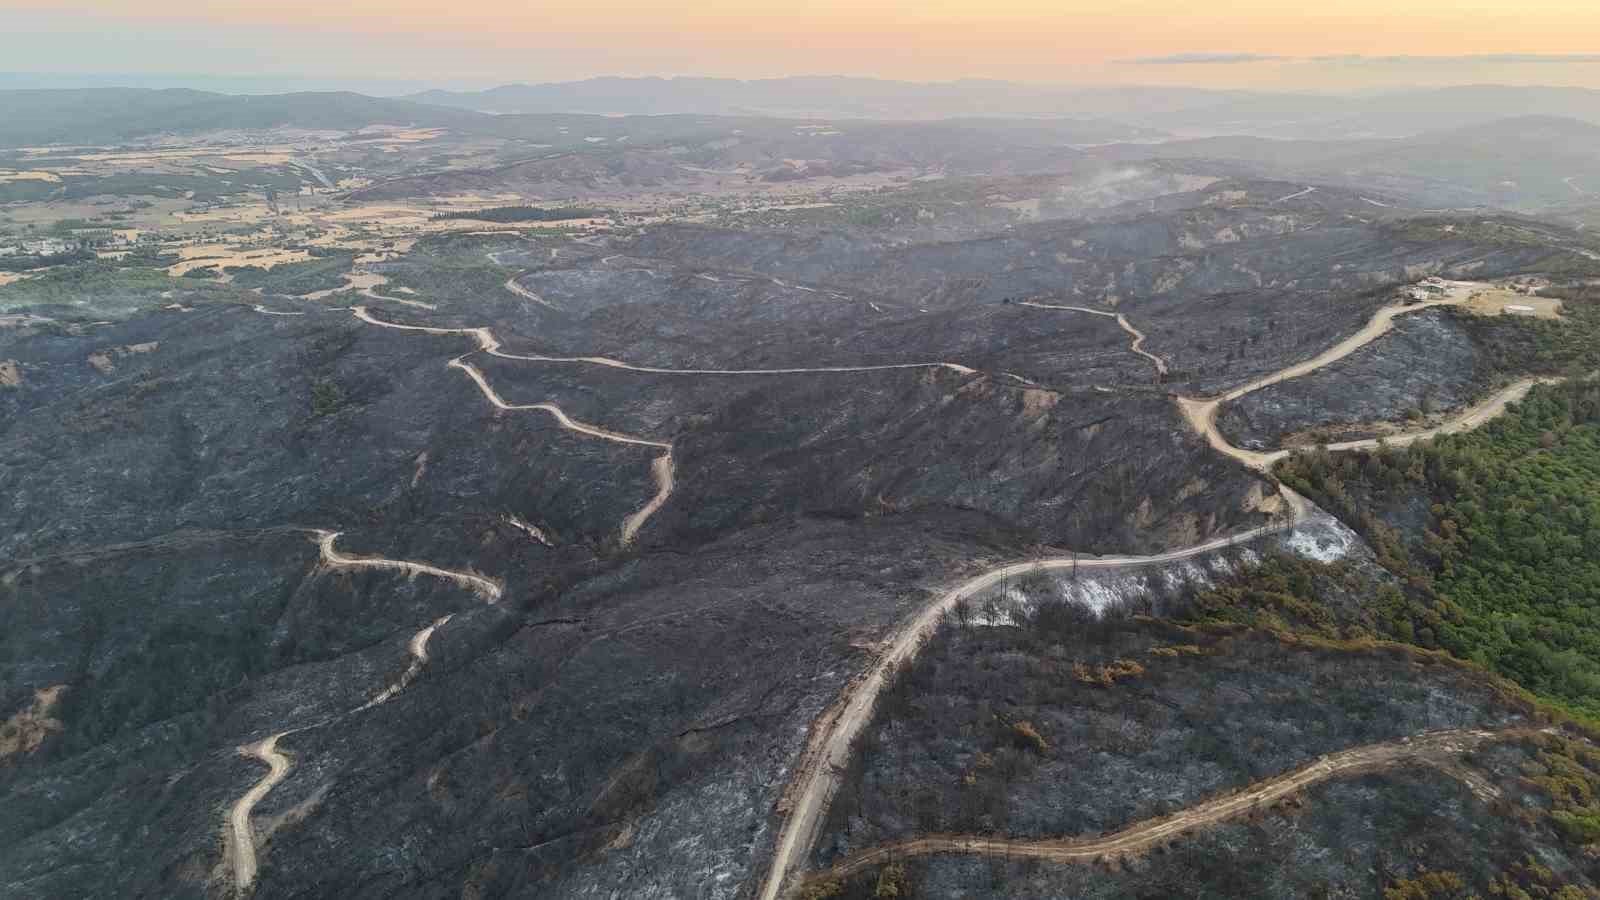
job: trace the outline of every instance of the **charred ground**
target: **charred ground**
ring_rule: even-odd
[[[70,896],[118,891],[192,897],[233,895],[223,821],[265,767],[238,749],[278,732],[292,768],[250,816],[261,859],[253,896],[612,895],[748,895],[774,842],[778,803],[809,728],[896,628],[944,588],[991,565],[1048,553],[1149,553],[1178,549],[1269,522],[1273,484],[1218,454],[1187,426],[1166,391],[1213,392],[1306,357],[1359,327],[1396,287],[1426,274],[1486,276],[1582,267],[1581,235],[1560,229],[1357,217],[1358,196],[1278,182],[1220,182],[1125,206],[1120,195],[1090,221],[1024,223],[960,240],[842,228],[651,226],[599,239],[530,234],[435,236],[366,264],[387,283],[310,298],[324,282],[247,288],[141,276],[138,290],[79,288],[71,305],[43,303],[30,281],[0,289],[8,316],[0,336],[0,484],[8,496],[0,542],[0,713],[31,738],[3,760],[0,886],[25,894]],[[446,578],[343,566],[320,548],[316,530],[337,531],[340,551],[482,575],[504,586],[495,603]],[[361,708],[412,664],[408,639],[441,617],[420,676],[384,705]],[[1508,722],[1464,687],[1449,713],[1417,721]],[[670,446],[671,491],[628,542],[619,526],[663,490],[656,463]],[[1185,797],[1257,772],[1237,760],[1193,782]],[[1111,315],[1122,312],[1171,370],[1164,380]],[[491,329],[502,355],[486,353],[476,335],[389,328]],[[1393,691],[1397,714],[1428,683],[1421,675]],[[1267,658],[1278,645],[1250,637],[1239,643]],[[1225,666],[1192,679],[1248,677]],[[1287,764],[1318,748],[1280,748]],[[503,408],[456,361],[472,365]],[[1134,814],[1107,807],[1092,823]],[[1086,313],[1022,305],[1084,305]]]

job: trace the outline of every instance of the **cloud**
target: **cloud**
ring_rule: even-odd
[[[1284,62],[1330,64],[1390,65],[1530,64],[1600,64],[1600,53],[1534,54],[1418,55],[1384,55],[1338,54],[1306,56],[1289,56],[1240,52],[1189,52],[1167,55],[1119,60],[1121,64],[1150,65],[1239,64],[1269,62]]]
[[[1305,61],[1320,63],[1341,63],[1419,65],[1439,64],[1448,65],[1471,64],[1571,64],[1600,63],[1600,53],[1586,54],[1489,54],[1467,55],[1402,55],[1372,56],[1357,54],[1306,56]]]
[[[1181,65],[1204,64],[1230,64],[1285,61],[1292,58],[1283,56],[1249,53],[1217,53],[1195,52],[1152,57],[1147,57],[1124,60],[1120,62],[1137,65]]]

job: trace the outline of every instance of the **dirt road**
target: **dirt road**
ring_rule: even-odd
[[[1325,780],[1416,763],[1439,765],[1442,771],[1459,777],[1465,773],[1449,763],[1486,743],[1518,739],[1540,733],[1532,729],[1511,729],[1502,731],[1458,730],[1427,733],[1398,741],[1363,746],[1328,755],[1304,767],[1252,785],[1239,792],[1218,797],[1172,815],[1147,820],[1108,836],[1028,841],[961,835],[928,836],[877,846],[852,855],[825,874],[842,878],[888,861],[942,853],[966,853],[1049,860],[1053,862],[1088,862],[1147,851],[1190,832],[1266,808],[1286,797]]]
[[[671,443],[622,433],[573,419],[553,403],[513,404],[506,401],[493,387],[480,369],[458,357],[450,361],[446,366],[464,371],[491,405],[503,411],[539,411],[551,415],[561,427],[586,436],[622,444],[655,448],[665,452],[652,463],[651,472],[657,486],[657,493],[639,510],[627,517],[620,528],[620,539],[623,546],[631,544],[640,528],[670,497],[675,486],[674,470]],[[355,306],[351,311],[361,321],[381,327],[439,335],[457,335],[473,338],[479,351],[511,359],[523,358],[499,353],[500,342],[488,327],[452,328],[399,324],[377,319],[363,306]]]
[[[424,563],[394,559],[350,557],[339,553],[334,549],[334,543],[340,533],[318,529],[314,532],[318,537],[323,563],[334,568],[358,569],[362,568],[390,570],[404,572],[409,576],[428,575],[451,581],[475,592],[491,603],[499,602],[504,587],[498,582],[477,574],[447,570]]]
[[[257,870],[257,852],[251,818],[255,806],[285,778],[292,766],[289,757],[276,749],[278,742],[286,736],[330,724],[346,716],[357,714],[386,703],[404,691],[418,676],[428,661],[427,645],[434,633],[453,618],[453,614],[441,617],[415,633],[407,644],[412,660],[399,678],[368,701],[344,713],[272,735],[259,742],[239,747],[240,754],[267,763],[268,773],[233,804],[228,814],[227,852],[232,864],[236,889],[242,894],[253,883]],[[323,563],[332,567],[385,569],[404,572],[411,576],[422,574],[443,578],[472,590],[489,603],[500,600],[502,588],[498,583],[474,574],[455,572],[423,563],[399,560],[347,557],[334,550],[333,544],[339,533],[319,529],[312,531],[318,538]]]
[[[287,774],[290,763],[288,757],[276,749],[277,742],[289,732],[283,732],[269,737],[257,743],[239,748],[241,754],[265,762],[269,768],[268,774],[249,789],[230,809],[229,818],[231,836],[228,844],[236,885],[241,892],[253,882],[257,869],[256,849],[250,819],[253,809]]]
[[[968,375],[975,374],[976,370],[958,363],[946,361],[901,363],[853,366],[728,369],[674,368],[636,365],[612,358],[599,356],[563,357],[503,352],[499,341],[490,328],[442,328],[393,323],[376,318],[363,306],[351,308],[358,319],[382,327],[443,335],[456,334],[473,338],[481,351],[502,359],[555,364],[586,364],[647,374],[710,376],[743,376],[854,373],[916,369],[942,368]]]
[[[623,546],[630,545],[640,528],[670,498],[675,486],[672,444],[625,434],[574,420],[553,403],[519,404],[508,404],[493,388],[480,370],[458,358],[448,363],[450,367],[461,369],[473,380],[490,403],[498,409],[510,411],[541,411],[552,415],[561,427],[589,436],[618,443],[662,449],[664,453],[652,463],[651,472],[657,486],[657,492],[641,509],[625,518],[620,530],[620,541]]]
[[[295,311],[275,311],[267,308],[263,305],[259,304],[253,304],[252,310],[261,314],[275,316],[302,316],[306,313]]]
[[[1502,414],[1509,404],[1523,400],[1535,385],[1560,383],[1560,378],[1525,378],[1503,388],[1492,395],[1434,427],[1375,438],[1354,440],[1327,444],[1329,451],[1375,450],[1380,444],[1401,447],[1437,436],[1469,431]],[[1254,469],[1265,472],[1278,461],[1290,455],[1293,450],[1255,451],[1231,445],[1220,433],[1215,423],[1216,408],[1211,402],[1178,397],[1177,402],[1192,426],[1201,431],[1212,447]]]
[[[716,376],[851,373],[926,368],[946,368],[961,374],[976,374],[973,369],[952,362],[892,364],[871,366],[725,370],[679,369],[639,366],[604,357],[552,357],[503,353],[499,340],[488,327],[454,328],[399,324],[376,318],[363,306],[354,306],[351,312],[361,321],[381,327],[439,335],[457,335],[472,338],[480,352],[510,360],[552,363],[583,363],[644,373]],[[640,529],[669,499],[675,487],[673,448],[671,443],[630,435],[574,420],[553,403],[509,404],[490,384],[482,371],[461,357],[448,362],[449,367],[460,369],[471,378],[488,401],[498,409],[509,411],[541,411],[552,415],[562,427],[592,437],[619,443],[657,448],[665,452],[652,462],[651,471],[658,491],[643,507],[625,519],[620,529],[620,541],[623,546],[630,546]]]
[[[621,531],[621,542],[623,546],[630,546],[639,530],[647,520],[665,504],[675,487],[675,470],[672,452],[670,447],[667,452],[653,460],[651,470],[658,487],[658,493],[640,509],[631,515],[624,521]]]
[[[381,705],[401,693],[414,681],[428,661],[427,646],[428,642],[435,631],[446,624],[453,618],[453,613],[438,619],[416,633],[408,644],[408,649],[412,656],[412,661],[401,677],[354,711],[359,712]]]
[[[1212,399],[1214,403],[1227,403],[1268,386],[1313,372],[1346,357],[1390,331],[1395,318],[1435,307],[1463,304],[1476,292],[1486,289],[1490,286],[1482,282],[1446,282],[1446,292],[1442,297],[1408,304],[1396,304],[1381,307],[1364,326],[1353,334],[1314,357],[1232,390]]]
[[[1006,579],[1037,571],[1143,565],[1174,561],[1218,550],[1294,526],[1308,515],[1314,506],[1285,486],[1279,486],[1287,506],[1283,521],[1196,546],[1150,557],[1072,558],[1009,564],[978,576],[941,595],[893,637],[889,646],[863,677],[849,685],[843,697],[816,720],[784,799],[789,808],[759,896],[760,900],[778,900],[792,870],[804,864],[837,787],[854,739],[870,719],[872,707],[892,668],[913,656],[925,636],[931,633],[946,610]],[[1381,308],[1360,331],[1313,358],[1210,399],[1176,398],[1186,420],[1213,448],[1263,473],[1285,452],[1260,453],[1233,446],[1218,431],[1215,420],[1219,406],[1255,390],[1312,372],[1347,356],[1388,332],[1396,316],[1435,306],[1464,303],[1482,285],[1472,282],[1448,282],[1446,294],[1438,300]],[[1422,433],[1390,437],[1390,442],[1410,442],[1436,433],[1473,427],[1504,410],[1506,404],[1525,395],[1533,384],[1520,382],[1450,422]],[[1351,442],[1341,449],[1355,449],[1368,442]],[[1105,311],[1064,307],[1104,315]]]
[[[1020,305],[1034,308],[1082,312],[1098,316],[1114,318],[1120,327],[1132,337],[1131,351],[1151,361],[1160,375],[1168,375],[1168,365],[1164,359],[1142,349],[1146,335],[1134,327],[1123,314],[1114,312],[1085,307],[1046,304],[1024,300]]]
[[[1311,503],[1284,486],[1288,514],[1278,522],[1183,549],[1149,556],[1073,557],[1014,563],[991,570],[964,582],[936,598],[913,621],[899,631],[864,676],[848,686],[845,696],[812,725],[812,740],[803,753],[788,794],[791,806],[778,842],[766,883],[758,896],[764,900],[778,899],[790,868],[801,864],[813,844],[848,760],[855,737],[869,723],[877,696],[886,684],[890,672],[914,655],[925,638],[933,633],[944,614],[962,600],[977,596],[1005,580],[1040,571],[1137,567],[1179,561],[1248,542],[1271,533],[1294,527],[1312,511]]]
[[[1341,451],[1374,449],[1382,443],[1392,446],[1404,446],[1440,435],[1453,434],[1471,430],[1501,415],[1509,404],[1523,400],[1535,385],[1561,383],[1561,378],[1522,378],[1436,427],[1378,438],[1357,440],[1328,444],[1329,451]],[[1278,455],[1284,455],[1285,451],[1279,451]]]
[[[851,366],[745,369],[694,369],[641,366],[606,357],[591,356],[575,357],[560,357],[514,354],[493,350],[489,354],[505,359],[558,364],[587,364],[649,374],[715,376],[748,376],[814,374],[860,373],[900,370],[942,368],[966,375],[976,374],[976,370],[958,363],[943,361]]]
[[[1392,330],[1395,318],[1433,307],[1464,304],[1476,292],[1489,286],[1475,282],[1446,282],[1447,290],[1443,298],[1404,305],[1391,305],[1380,308],[1360,330],[1314,357],[1211,398],[1175,398],[1188,423],[1215,449],[1258,471],[1266,471],[1278,460],[1287,455],[1285,451],[1253,451],[1231,445],[1221,434],[1216,423],[1221,406],[1266,387],[1311,373],[1346,357]],[[1475,414],[1469,410],[1462,418],[1467,419]],[[1390,443],[1402,440],[1404,436],[1395,436]],[[1427,434],[1440,433],[1437,428]],[[1356,442],[1349,447],[1340,449],[1354,449]],[[1443,428],[1452,427],[1448,422]]]
[[[843,697],[815,722],[784,801],[789,808],[759,898],[778,899],[792,869],[802,866],[836,790],[854,738],[870,721],[873,705],[893,668],[911,657],[947,610],[1007,579],[1038,571],[1146,566],[1185,559],[1244,543],[1293,526],[1309,515],[1311,504],[1288,489],[1281,487],[1287,513],[1277,522],[1180,550],[1149,556],[1063,558],[1013,563],[973,577],[939,596],[896,634],[868,671],[848,688]],[[1258,453],[1231,446],[1218,432],[1215,421],[1219,406],[1261,388],[1315,371],[1356,351],[1389,331],[1396,316],[1431,307],[1464,302],[1478,284],[1450,283],[1444,297],[1422,303],[1381,308],[1361,330],[1315,357],[1211,399],[1178,399],[1186,420],[1217,450],[1263,472],[1283,453]],[[581,363],[655,374],[742,375],[877,371],[904,368],[946,367],[968,374],[973,370],[953,363],[926,363],[879,366],[760,370],[680,370],[638,366],[605,357],[546,357],[502,353],[498,339],[489,328],[442,328],[392,323],[375,318],[364,307],[352,308],[358,319],[382,327],[472,338],[480,351],[503,358],[545,363]],[[509,404],[496,392],[480,370],[460,357],[448,364],[467,373],[490,403],[500,410],[539,410],[554,416],[562,427],[596,438],[662,449],[664,453],[651,464],[658,493],[622,525],[622,543],[629,544],[643,523],[667,501],[674,487],[672,445],[578,422],[550,403]],[[1038,308],[1071,310],[1114,318],[1133,339],[1133,351],[1151,360],[1161,374],[1166,372],[1166,362],[1142,349],[1144,336],[1120,314],[1088,308],[1027,303]],[[1429,433],[1472,425],[1493,415],[1528,389],[1508,393]],[[1155,830],[1153,840],[1168,832]],[[1118,849],[1114,844],[1094,852]]]

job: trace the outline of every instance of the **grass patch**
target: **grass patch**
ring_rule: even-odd
[[[355,253],[312,250],[314,258],[305,261],[279,264],[269,268],[229,266],[224,270],[233,277],[233,283],[241,288],[258,289],[270,294],[302,295],[318,291],[341,288],[345,283],[344,275],[352,269]]]
[[[613,211],[595,208],[575,207],[542,208],[527,206],[506,206],[474,210],[441,213],[430,217],[430,221],[471,220],[500,223],[541,222],[610,217]]]

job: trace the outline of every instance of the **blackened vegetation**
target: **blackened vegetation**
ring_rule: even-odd
[[[1266,387],[1225,406],[1218,424],[1234,443],[1258,449],[1275,449],[1291,436],[1298,445],[1372,437],[1385,431],[1378,423],[1404,422],[1407,429],[1425,428],[1513,380],[1532,375],[1583,375],[1600,367],[1600,290],[1581,285],[1545,288],[1540,295],[1564,300],[1562,320],[1480,315],[1458,308],[1434,309],[1399,317],[1392,333],[1317,372]],[[1242,343],[1238,350],[1242,359],[1249,352]]]
[[[1490,746],[1473,753],[1464,763],[1504,793],[1487,803],[1460,780],[1436,768],[1411,766],[1320,783],[1269,808],[1182,838],[1150,854],[1109,864],[1061,865],[1031,860],[955,855],[913,858],[897,864],[920,899],[1070,897],[1092,900],[1157,900],[1170,897],[1259,898],[1358,896],[1398,900],[1454,900],[1471,897],[1590,899],[1600,896],[1597,866],[1585,840],[1576,838],[1545,811],[1568,791],[1594,791],[1597,763],[1588,747],[1555,735]],[[817,897],[871,899],[879,874],[870,871]],[[1551,779],[1555,772],[1574,772],[1559,785]]]
[[[1533,705],[1514,690],[1489,682],[1473,667],[1397,644],[1317,638],[1221,623],[1186,626],[1140,617],[1093,615],[1071,604],[1045,604],[1018,626],[986,626],[957,612],[882,695],[874,723],[862,733],[815,859],[819,865],[876,843],[931,832],[997,834],[1020,838],[1091,835],[1116,830],[1309,762],[1320,754],[1444,727],[1499,727],[1540,718]]]
[[[826,284],[879,302],[934,311],[1000,303],[1009,298],[1027,298],[1116,309],[1151,337],[1144,348],[1165,358],[1173,369],[1168,381],[1205,394],[1276,370],[1348,334],[1390,298],[1392,286],[1414,281],[1418,271],[1456,277],[1487,278],[1532,270],[1596,270],[1594,261],[1557,245],[1578,240],[1573,233],[1551,228],[1478,228],[1468,234],[1357,221],[1351,215],[1365,206],[1356,195],[1321,189],[1307,198],[1308,206],[1288,209],[1274,202],[1289,184],[1256,182],[1222,182],[1189,194],[1172,195],[1162,209],[1134,203],[1109,220],[1031,223],[1000,234],[973,240],[904,244],[879,236],[823,232],[746,231],[681,225],[651,228],[628,245],[630,255],[731,272],[758,273],[805,284]],[[1075,314],[1035,310],[1058,318]]]
[[[1522,368],[1506,368],[1507,358],[1526,357],[1534,342],[1524,319],[1487,319],[1450,309],[1433,309],[1398,317],[1393,331],[1347,357],[1317,371],[1255,391],[1224,406],[1217,424],[1233,444],[1254,449],[1277,449],[1292,437],[1297,444],[1364,438],[1384,432],[1376,423],[1405,420],[1408,428],[1420,428],[1498,387],[1510,372],[1522,373]]]
[[[1047,605],[1015,626],[978,626],[983,610],[958,610],[883,693],[874,724],[862,734],[813,863],[817,866],[880,842],[929,833],[971,833],[1030,839],[1109,833],[1306,763],[1323,753],[1440,728],[1535,726],[1553,716],[1518,688],[1443,653],[1363,637],[1337,638],[1223,623],[1216,617],[1258,614],[1275,623],[1284,608],[1311,609],[1324,585],[1347,581],[1348,572],[1283,559],[1210,588],[1164,598],[1175,614],[1211,620],[1192,625],[1137,617],[1096,618],[1072,607]],[[1600,755],[1586,737],[1554,732],[1481,749],[1458,761],[1461,772],[1499,793],[1486,795],[1444,771],[1415,766],[1322,784],[1235,823],[1226,823],[1110,868],[959,855],[913,859],[847,880],[818,878],[808,888],[814,898],[871,898],[885,873],[925,897],[1307,896],[1330,889],[1402,900],[1463,895],[1599,897],[1600,867],[1584,849],[1600,837]],[[1357,618],[1326,630],[1367,634]]]
[[[0,893],[199,896],[218,887],[220,813],[263,773],[237,746],[283,730],[294,769],[256,808],[265,843],[255,896],[359,895],[732,896],[758,872],[773,842],[774,808],[805,731],[894,628],[971,570],[1047,552],[1175,549],[1264,520],[1247,500],[1261,481],[1193,438],[1111,318],[1024,308],[1006,298],[1115,289],[1157,352],[1219,381],[1277,367],[1365,319],[1378,299],[1365,286],[1407,278],[1408,265],[1514,269],[1555,251],[1442,237],[1393,247],[1382,229],[1341,225],[1349,198],[1322,191],[1309,215],[1270,207],[1283,185],[1251,185],[1238,210],[1221,193],[1176,197],[1163,213],[1129,210],[1093,225],[1039,226],[952,245],[661,228],[611,247],[521,236],[427,238],[404,258],[367,264],[438,310],[372,301],[390,321],[493,328],[513,352],[605,355],[654,365],[755,366],[956,360],[980,370],[924,369],[822,376],[690,377],[473,356],[509,403],[555,402],[575,418],[673,443],[679,485],[629,549],[616,545],[617,526],[654,494],[653,451],[573,434],[541,410],[497,411],[449,360],[474,349],[470,337],[387,330],[308,303],[298,318],[256,315],[253,291],[131,267],[68,269],[0,289],[5,305],[52,304],[98,320],[0,330],[0,359],[17,361],[23,382],[0,395],[1,556],[0,713],[9,719],[43,689],[69,685],[43,746],[0,770]],[[937,795],[897,797],[881,770],[862,770],[861,837],[955,817],[1025,832],[1102,828],[1288,762],[1319,746],[1278,733],[1304,731],[1326,744],[1419,717],[1419,692],[1447,684],[1427,707],[1446,722],[1480,713],[1431,655],[1414,684],[1371,649],[1367,670],[1281,662],[1322,648],[1283,650],[1276,638],[1086,621],[1067,607],[1043,607],[1031,625],[1048,644],[972,655],[1013,629],[967,627],[927,661],[934,684],[886,699],[882,747],[936,725],[904,768]],[[506,580],[496,607],[443,580],[323,566],[309,536],[277,527],[337,529],[342,553],[417,560]],[[1320,625],[1288,572],[1238,602],[1292,624]],[[447,613],[420,677],[390,702],[344,718],[410,666],[409,637]],[[150,343],[105,372],[90,355]],[[883,890],[918,889],[910,867]],[[1219,681],[1199,665],[1238,659]],[[1336,698],[1325,726],[1315,696]],[[1000,802],[1007,785],[1033,799]]]

